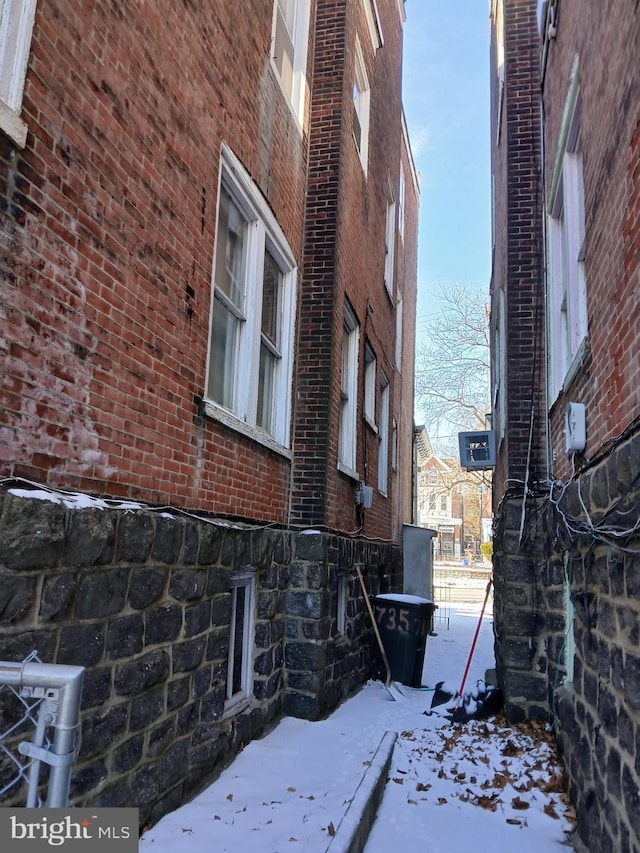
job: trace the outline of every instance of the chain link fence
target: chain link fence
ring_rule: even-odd
[[[32,652],[23,662],[0,661],[0,804],[33,807],[63,807],[67,805],[71,772],[75,754],[76,733],[79,725],[84,667],[41,663],[36,652]],[[46,787],[46,802],[41,793]]]

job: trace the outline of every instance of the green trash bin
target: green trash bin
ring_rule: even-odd
[[[379,595],[374,598],[374,613],[390,668],[392,679],[407,686],[416,687],[422,686],[422,673],[425,655],[427,638],[432,629],[433,614],[437,606],[431,600],[413,595],[388,593]]]

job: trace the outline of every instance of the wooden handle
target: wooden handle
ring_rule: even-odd
[[[391,672],[389,664],[376,621],[360,568],[356,565],[356,570],[370,617],[384,664],[387,676],[385,684],[388,687],[391,682]]]

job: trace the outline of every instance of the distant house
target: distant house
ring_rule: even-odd
[[[0,331],[0,575],[13,603],[0,611],[0,659],[19,659],[36,647],[43,660],[87,666],[79,763],[71,788],[75,804],[137,805],[145,822],[174,806],[279,714],[320,717],[368,677],[370,627],[355,569],[361,566],[370,592],[402,587],[402,524],[412,521],[413,375],[419,189],[401,103],[403,0],[279,0],[252,5],[251,15],[228,3],[73,3],[67,0],[3,3],[0,88],[1,250]]]
[[[640,466],[640,111],[640,8],[631,0],[623,0],[614,8],[588,0],[492,0],[492,158],[493,180],[492,365],[493,413],[498,455],[494,487],[494,565],[497,668],[510,720],[538,717],[552,722],[565,760],[570,793],[577,810],[579,835],[589,851],[640,850],[640,802],[637,783],[640,729],[639,578],[640,540],[638,517]]]
[[[433,543],[434,559],[459,561],[464,558],[475,557],[480,554],[479,545],[488,540],[491,520],[490,485],[481,474],[468,472],[461,467],[459,460],[452,458],[442,459],[434,453],[427,431],[423,425],[416,428],[416,441],[418,470],[417,491],[417,525],[437,531]]]

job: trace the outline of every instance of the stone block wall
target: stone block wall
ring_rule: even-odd
[[[505,699],[505,714],[510,721],[518,722],[528,718],[547,720],[549,716],[548,687],[547,641],[557,616],[555,608],[548,607],[557,592],[547,559],[546,529],[542,522],[543,500],[529,499],[524,507],[522,495],[505,498],[494,518],[494,622],[496,661],[498,675]],[[523,510],[527,522],[523,529],[522,522]],[[561,606],[558,615],[562,618]],[[562,623],[557,627],[562,632]]]
[[[496,517],[494,556],[496,656],[499,681],[505,692],[505,711],[510,721],[540,718],[552,723],[564,759],[570,794],[578,818],[578,833],[590,853],[640,850],[640,571],[640,532],[638,528],[640,435],[635,435],[606,450],[599,458],[586,465],[565,488],[556,483],[550,497],[527,500],[524,525],[521,532],[522,496],[504,500]]]
[[[576,807],[579,835],[592,853],[640,850],[640,614],[640,531],[624,537],[621,533],[638,525],[640,434],[610,452],[569,486],[560,506],[573,517],[572,525],[585,531],[565,543],[567,572],[571,585],[575,653],[572,682],[566,683],[554,673],[549,683],[558,742],[564,756],[572,801]],[[595,536],[587,531],[589,521],[595,528]]]
[[[291,566],[291,582],[286,602],[285,685],[283,708],[286,713],[317,720],[344,699],[369,676],[376,660],[372,651],[375,642],[362,591],[355,570],[356,565],[361,567],[370,596],[391,589],[402,590],[402,570],[400,552],[386,544],[345,538],[315,532],[298,534],[294,540],[294,556]],[[338,580],[342,573],[345,586],[345,633],[337,632],[338,596]]]
[[[75,805],[138,806],[142,827],[154,822],[212,780],[246,742],[261,734],[284,713],[315,719],[327,713],[370,675],[372,659],[362,596],[353,571],[356,563],[362,565],[373,594],[394,584],[400,590],[399,557],[394,547],[318,533],[298,533],[160,513],[150,509],[68,508],[59,503],[0,492],[0,660],[20,661],[35,649],[43,662],[86,666],[77,757],[71,784],[71,800]],[[253,698],[231,713],[225,706],[231,608],[230,579],[234,572],[250,567],[256,574],[253,658]],[[346,576],[346,630],[337,634],[338,573]],[[25,792],[9,790],[4,805],[20,804]],[[2,719],[11,711],[0,691]]]

